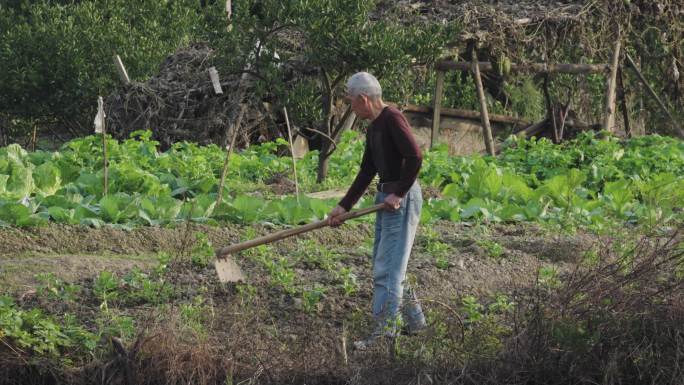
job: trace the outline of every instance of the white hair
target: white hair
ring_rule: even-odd
[[[351,96],[357,96],[363,94],[372,98],[380,98],[382,95],[382,90],[379,82],[374,76],[366,72],[358,72],[350,77],[347,82],[347,93]]]

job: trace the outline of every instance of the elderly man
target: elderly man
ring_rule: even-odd
[[[416,179],[422,163],[422,155],[406,119],[400,111],[384,103],[381,96],[381,87],[377,79],[369,73],[359,72],[350,77],[347,83],[347,99],[358,117],[372,122],[366,134],[366,142],[359,172],[345,196],[329,214],[328,221],[330,225],[338,227],[341,223],[338,216],[350,210],[363,194],[376,174],[380,174],[375,203],[384,202],[386,209],[377,213],[372,261],[374,286],[372,311],[376,322],[375,328],[368,338],[354,343],[356,348],[365,349],[384,336],[393,337],[397,335],[401,308],[409,334],[425,328],[425,318],[418,302],[405,280],[407,266],[421,212],[422,194]]]

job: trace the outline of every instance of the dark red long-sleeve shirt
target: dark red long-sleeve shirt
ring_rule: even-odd
[[[339,205],[349,211],[363,194],[376,174],[379,174],[381,183],[392,182],[397,182],[396,195],[402,197],[406,194],[416,179],[422,163],[422,153],[413,136],[409,123],[399,110],[388,105],[371,124],[366,135],[366,143],[359,172],[344,198],[340,201]]]

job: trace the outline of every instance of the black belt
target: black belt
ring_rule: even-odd
[[[378,183],[377,186],[377,190],[378,192],[389,193],[394,193],[398,191],[399,186],[399,182],[398,181],[394,181],[392,182],[388,182]]]

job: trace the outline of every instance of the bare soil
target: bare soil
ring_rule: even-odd
[[[247,227],[229,224],[218,227],[198,224],[180,225],[174,228],[144,227],[128,230],[107,227],[96,229],[87,227],[50,224],[40,228],[0,228],[0,268],[5,275],[12,272],[14,282],[31,282],[34,272],[52,270],[68,279],[106,269],[128,269],[134,266],[148,265],[155,262],[154,255],[159,252],[166,252],[172,255],[187,253],[194,244],[195,232],[204,232],[215,247],[238,242]],[[419,230],[409,266],[409,275],[414,275],[422,292],[450,293],[465,291],[475,294],[486,295],[533,280],[536,271],[542,264],[570,265],[597,240],[588,234],[562,235],[549,234],[537,226],[528,224],[489,226],[486,234],[479,234],[480,229],[461,224],[442,222],[431,227],[439,233],[441,241],[450,245],[451,253],[448,257],[448,267],[439,269],[435,264],[435,257],[427,253],[424,231]],[[371,225],[365,223],[347,224],[339,229],[324,229],[281,241],[274,245],[279,254],[285,256],[297,250],[299,240],[308,239],[332,248],[335,252],[345,255],[344,264],[356,269],[361,282],[366,283],[370,281],[370,247],[372,243]],[[492,257],[476,241],[487,239],[502,245],[505,253],[499,258]],[[255,232],[260,235],[278,230],[262,225],[254,225]],[[31,267],[22,271],[21,266]]]
[[[406,368],[406,373],[398,373],[396,365],[387,368],[388,373],[374,363],[392,362],[388,346],[382,344],[368,351],[354,351],[350,344],[369,332],[372,291],[371,262],[372,224],[356,221],[335,229],[326,228],[272,244],[273,259],[286,258],[292,262],[298,285],[305,288],[324,287],[324,297],[312,312],[304,310],[301,296],[288,294],[272,282],[268,271],[245,255],[234,256],[245,272],[253,292],[244,292],[244,286],[219,284],[212,267],[197,269],[185,264],[173,270],[169,279],[178,292],[170,307],[158,308],[147,305],[124,307],[119,310],[136,318],[136,327],[152,337],[142,347],[143,357],[153,357],[153,362],[139,367],[140,373],[150,373],[157,366],[165,377],[179,383],[203,375],[208,383],[214,383],[209,373],[222,383],[226,368],[230,368],[236,380],[249,380],[253,383],[326,383],[389,384],[398,378],[425,382],[431,375]],[[487,305],[497,293],[514,297],[534,283],[540,266],[552,265],[562,272],[568,270],[579,257],[596,242],[595,237],[584,234],[554,235],[533,224],[474,226],[443,222],[431,225],[439,240],[450,246],[446,265],[437,266],[434,256],[427,251],[429,240],[425,228],[419,229],[408,274],[427,313],[445,306],[457,310],[462,296],[473,295]],[[36,285],[35,273],[50,271],[66,281],[77,282],[87,288],[102,269],[122,273],[136,266],[143,268],[153,265],[158,251],[180,256],[194,245],[194,232],[204,232],[215,247],[241,241],[250,227],[233,225],[217,227],[193,224],[169,228],[142,227],[129,231],[111,228],[94,229],[75,226],[52,225],[38,229],[0,228],[0,278],[8,285],[3,287],[19,297]],[[307,253],[317,249],[329,250],[339,256],[339,266],[350,267],[358,279],[358,291],[350,296],[345,294],[332,272],[307,262]],[[178,313],[179,304],[192,303],[197,296],[204,298],[206,335],[189,343],[181,337],[188,333]],[[96,299],[83,299],[71,309],[59,310],[77,313],[86,324],[96,313]],[[477,241],[485,239],[503,246],[503,255],[494,257]],[[259,236],[276,230],[259,225],[253,227]],[[429,341],[436,331],[429,329],[415,341]],[[316,249],[304,248],[307,241]],[[130,348],[135,341],[123,341]]]

